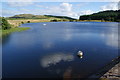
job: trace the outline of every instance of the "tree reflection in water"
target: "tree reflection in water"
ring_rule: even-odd
[[[7,34],[3,36],[2,35],[2,40],[0,37],[0,44],[4,45],[5,44],[10,40],[11,34]]]

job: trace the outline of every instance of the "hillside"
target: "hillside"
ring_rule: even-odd
[[[104,11],[96,13],[94,13],[90,15],[84,15],[80,16],[79,20],[100,20],[111,21],[115,21],[120,22],[120,10],[112,11],[114,10],[107,10],[109,11]]]
[[[15,15],[11,17],[8,18],[22,19],[52,19],[50,18],[55,19],[65,19],[70,20],[74,20],[76,19],[64,16],[60,16],[46,15],[40,15],[26,14],[18,14],[20,15]]]
[[[70,17],[64,16],[57,16],[49,15],[45,15],[43,16],[50,17],[59,18],[64,19],[75,20],[77,19],[75,19]]]

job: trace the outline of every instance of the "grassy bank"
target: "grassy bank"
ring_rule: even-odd
[[[78,20],[80,21],[91,22],[112,22],[114,21],[110,21],[100,20]]]
[[[11,20],[6,20],[12,25],[12,29],[13,28],[20,26],[22,24],[26,23],[30,23],[43,22],[51,22],[52,19],[15,19]],[[83,22],[81,21],[90,22],[110,22],[110,21],[96,20],[75,20],[75,22],[80,22],[78,21]],[[68,21],[70,20],[65,20],[55,19],[60,22],[61,21]],[[71,21],[69,22],[74,22],[72,21]]]
[[[16,27],[18,28],[13,28],[6,30],[1,30],[0,33],[2,33],[2,35],[0,37],[4,36],[5,35],[9,34],[13,32],[19,32],[30,29],[29,27]]]
[[[47,20],[43,20],[35,19],[18,19],[14,20],[8,20],[8,22],[12,25],[12,29],[13,28],[20,26],[22,24],[26,23],[30,22],[28,23],[41,22],[47,22]]]
[[[26,23],[30,23],[43,22],[52,22],[50,21],[54,19],[58,21],[63,21],[62,19],[52,18],[48,19],[8,19],[7,21],[12,25],[14,25],[12,27],[14,28],[20,26],[22,24]],[[68,21],[70,20],[65,19],[64,21]]]

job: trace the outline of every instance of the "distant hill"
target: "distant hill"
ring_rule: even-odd
[[[8,18],[14,18],[21,19],[19,18],[26,19],[47,19],[52,18],[65,19],[72,20],[76,20],[76,19],[69,17],[63,16],[59,16],[47,15],[39,15],[27,14],[18,14],[20,15],[15,15],[11,17]]]
[[[77,20],[75,19],[70,17],[64,16],[57,16],[49,15],[45,15],[43,16],[50,17],[59,18],[72,20]]]
[[[112,10],[107,10],[109,11],[103,11],[96,13],[94,13],[90,15],[84,15],[80,16],[79,20],[99,20],[112,21],[116,21],[120,22],[120,10],[114,10],[116,11]]]

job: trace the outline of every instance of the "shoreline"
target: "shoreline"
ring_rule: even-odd
[[[116,79],[120,79],[120,72],[119,74],[120,68],[120,62],[117,64],[107,72],[100,78],[100,80],[111,79],[112,80]]]
[[[51,22],[49,19],[41,20],[40,19],[13,19],[13,20],[7,19],[7,21],[10,23],[11,26],[11,29],[8,29],[8,30],[2,30],[0,31],[2,33],[2,35],[0,35],[0,37],[10,33],[9,34],[13,32],[20,32],[20,31],[23,31],[28,29],[30,29],[29,27],[24,27],[24,28],[23,27],[19,28],[19,26],[26,23]],[[111,22],[111,21],[101,21],[101,20],[73,20],[73,21],[56,21],[56,22]],[[27,28],[25,29],[25,28]],[[22,28],[23,28],[23,29]],[[20,30],[19,29],[20,29]]]
[[[115,78],[113,77],[112,78],[110,77],[111,75],[108,75],[109,72],[111,73],[111,70],[113,70],[114,71],[116,69],[116,66],[120,65],[120,56],[114,59],[110,63],[101,68],[100,70],[95,73],[95,74],[91,75],[90,77],[88,77],[88,80],[92,78],[93,80],[109,80],[109,78],[111,78],[111,80],[115,80]],[[117,80],[120,79],[120,76],[116,75]],[[106,75],[108,75],[109,77],[106,78]],[[116,73],[116,72],[113,72],[113,73]],[[112,75],[113,76],[113,75]],[[115,76],[115,75],[114,76]]]
[[[51,19],[43,19],[45,20],[37,19],[16,19],[12,20],[8,19],[7,21],[13,26],[13,28],[20,26],[21,24],[30,23],[44,22],[54,22],[54,21],[49,20]],[[59,20],[55,22],[114,22],[113,21],[109,21],[95,20],[77,20],[69,21],[71,20],[61,21],[63,20],[59,21]]]
[[[30,29],[29,27],[15,27],[17,28],[13,28],[6,30],[1,30],[0,33],[2,33],[0,36],[0,38],[13,32],[19,32],[24,31]]]
[[[96,20],[80,20],[77,22],[116,22],[114,21],[108,21]]]

